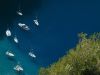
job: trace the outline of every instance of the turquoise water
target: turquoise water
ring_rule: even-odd
[[[20,50],[18,50],[18,48],[13,45],[10,41],[10,40],[7,39],[9,38],[5,38],[1,41],[0,42],[0,75],[18,75],[13,69],[14,66],[19,62],[20,62],[20,64],[24,69],[24,75],[37,75],[38,70],[39,66],[33,62],[35,61],[30,59],[29,60],[28,56],[23,53],[20,52]],[[14,54],[15,52],[15,56],[14,60],[10,60],[5,54],[5,53],[8,49],[9,50],[13,52]]]

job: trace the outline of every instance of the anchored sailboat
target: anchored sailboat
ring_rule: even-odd
[[[18,12],[17,10],[17,14],[20,16],[23,16],[23,14],[20,10]]]
[[[10,57],[14,57],[15,56],[12,52],[8,51],[7,50],[6,55]]]
[[[16,43],[20,43],[19,42],[16,36],[14,38],[14,42]]]
[[[24,70],[20,65],[16,65],[13,69],[18,72],[22,72]]]
[[[7,37],[11,36],[11,32],[8,28],[6,31],[6,35]]]
[[[27,31],[31,29],[25,24],[23,23],[18,23],[18,26],[25,30],[27,30]]]
[[[29,52],[29,56],[33,58],[36,58],[36,55],[31,52]]]

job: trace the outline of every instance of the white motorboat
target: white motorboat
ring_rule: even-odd
[[[11,36],[11,32],[8,28],[6,31],[6,35],[7,37]]]
[[[22,72],[23,70],[23,69],[20,65],[16,65],[13,69],[18,72]]]
[[[18,23],[18,26],[25,30],[30,30],[30,29],[26,24],[22,23]]]
[[[6,55],[10,57],[14,57],[15,56],[12,52],[8,51],[7,50]]]
[[[14,42],[17,43],[19,42],[16,36],[14,38]]]
[[[20,11],[17,11],[17,13],[20,17],[21,16],[24,14]]]
[[[35,25],[39,26],[39,23],[37,19],[35,20],[33,20],[35,24]]]
[[[33,57],[31,58],[36,58],[36,55],[31,52],[29,52],[29,56]]]

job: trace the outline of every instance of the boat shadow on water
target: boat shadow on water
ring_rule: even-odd
[[[33,63],[37,63],[37,59],[35,58],[29,58],[32,64]]]
[[[8,60],[15,62],[17,62],[17,60],[13,57],[7,57]]]
[[[22,72],[23,71],[17,72],[15,70],[16,75],[26,75],[24,71]]]

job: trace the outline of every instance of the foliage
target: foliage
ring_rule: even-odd
[[[94,34],[90,36],[86,36],[88,35],[84,33],[80,33],[78,36],[80,37],[79,42],[76,46],[75,48],[69,50],[69,52],[64,56],[58,60],[59,61],[52,64],[52,65],[46,68],[41,68],[39,72],[39,75],[100,75],[100,33],[94,33]]]

